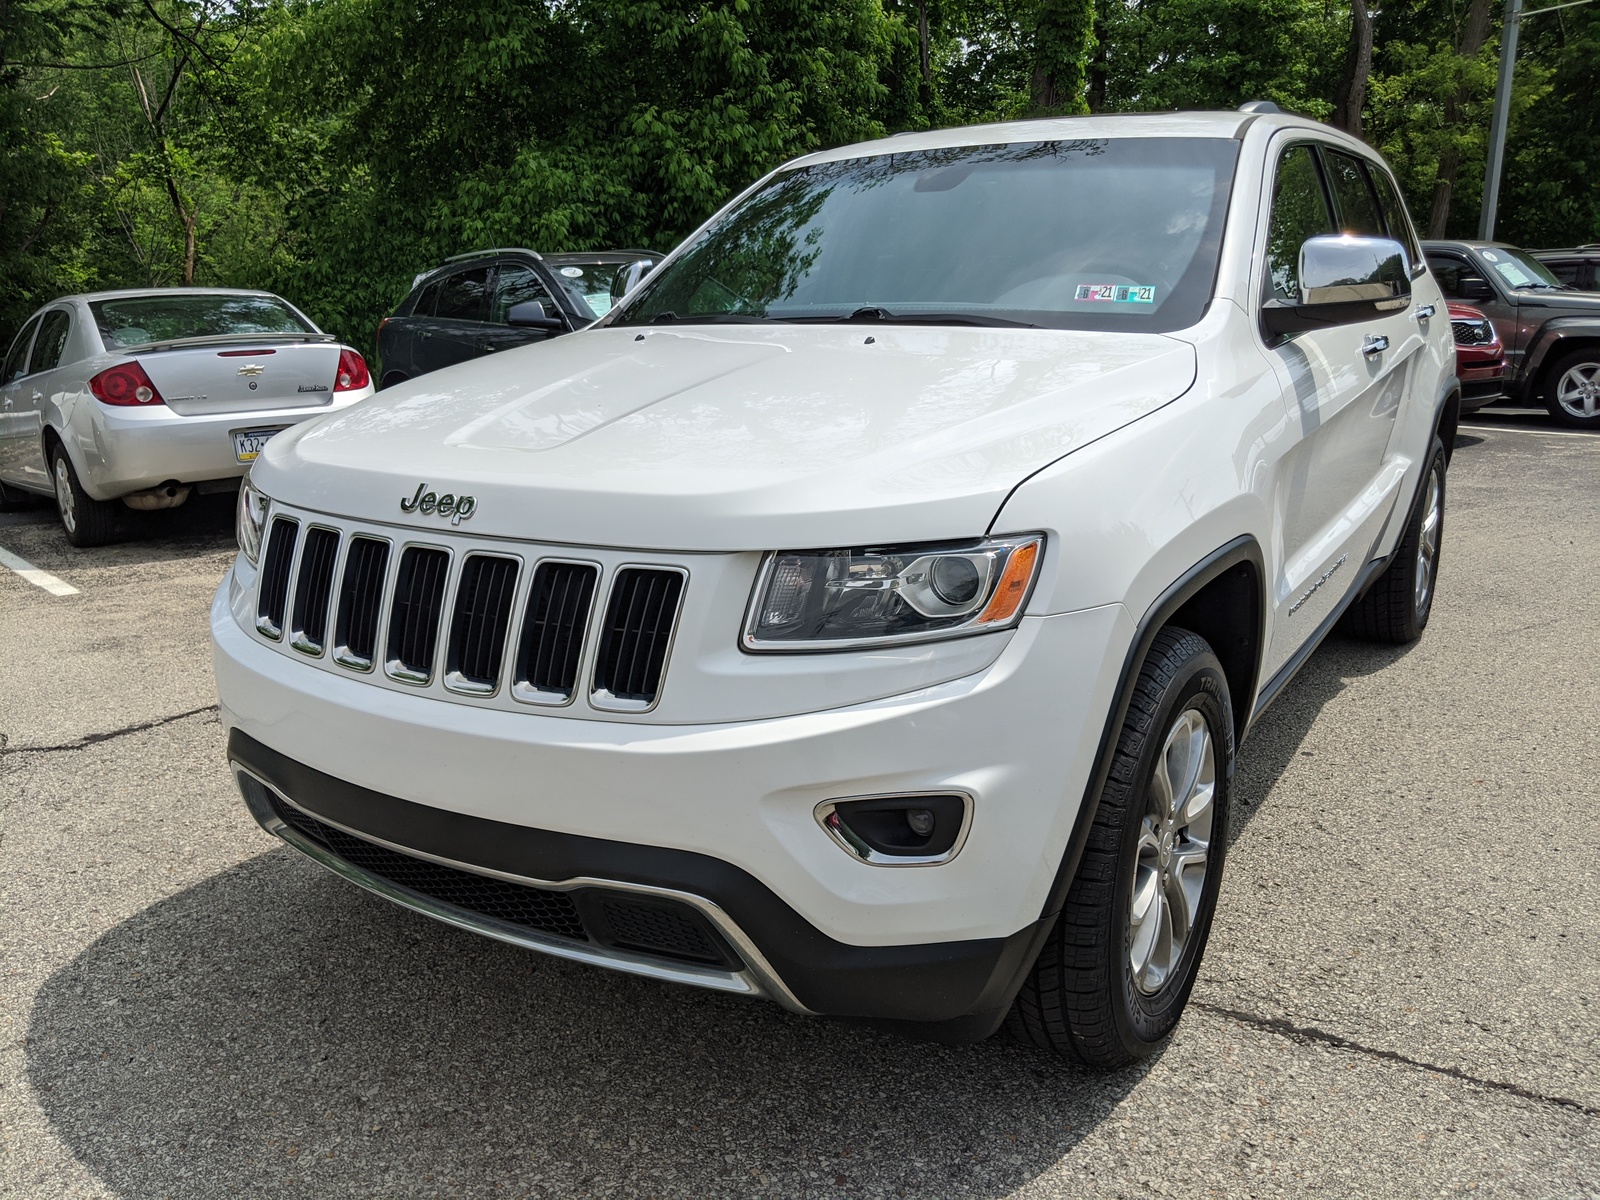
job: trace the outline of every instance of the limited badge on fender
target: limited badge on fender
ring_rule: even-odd
[[[406,513],[417,512],[451,518],[451,524],[456,525],[472,516],[476,510],[476,498],[469,495],[457,496],[448,492],[441,495],[429,490],[425,482],[420,484],[413,497],[400,499],[400,509]]]

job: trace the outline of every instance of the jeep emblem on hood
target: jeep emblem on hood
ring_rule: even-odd
[[[449,492],[439,495],[429,489],[425,482],[420,484],[414,495],[408,499],[402,498],[399,506],[404,513],[420,512],[424,514],[435,514],[441,517],[451,517],[451,525],[458,525],[462,521],[471,517],[476,510],[476,498],[469,495],[457,496]]]

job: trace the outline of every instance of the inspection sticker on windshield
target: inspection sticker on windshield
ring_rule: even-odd
[[[580,278],[583,274],[583,269],[576,267],[569,266],[561,268],[560,274],[568,278]]]
[[[1155,285],[1106,285],[1080,285],[1076,288],[1075,301],[1154,304]]]

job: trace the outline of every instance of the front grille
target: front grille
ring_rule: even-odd
[[[415,858],[342,831],[272,797],[273,809],[288,826],[362,871],[438,901],[514,925],[565,938],[587,941],[587,934],[570,893],[517,884]]]
[[[258,595],[257,626],[264,634],[275,639],[281,638],[285,618],[292,563],[299,527],[297,522],[289,518],[279,517],[274,520],[262,562]]]
[[[365,874],[467,913],[561,938],[698,964],[741,970],[743,963],[701,912],[678,900],[601,887],[564,891],[508,881],[431,861],[380,845],[331,825],[289,803],[246,772],[238,775],[239,784],[254,809],[269,808],[292,831]]]
[[[1452,332],[1455,343],[1459,345],[1482,345],[1488,343],[1493,339],[1488,321],[1469,320],[1471,321],[1452,321]]]
[[[601,643],[595,669],[594,686],[599,698],[607,702],[620,702],[631,707],[646,707],[653,704],[658,693],[685,577],[679,571],[633,568],[620,570],[613,585],[601,636]]]
[[[352,539],[348,550],[339,603],[335,636],[335,660],[346,666],[361,670],[371,670],[375,653],[383,588],[389,557],[389,543],[378,539],[358,536]]]
[[[405,550],[400,561],[390,622],[387,652],[389,674],[406,682],[427,683],[432,677],[450,556],[443,550],[412,547]]]
[[[518,570],[517,560],[504,557],[476,554],[466,558],[457,590],[447,661],[447,685],[464,690],[487,693],[495,690],[499,680]]]
[[[313,527],[307,532],[299,570],[294,602],[291,643],[297,649],[313,655],[320,655],[324,649],[335,564],[340,539],[338,533],[325,528]]]
[[[523,698],[562,702],[570,698],[575,686],[584,637],[598,574],[597,567],[585,564],[552,562],[541,564],[535,571],[526,608],[516,666],[517,694]]]

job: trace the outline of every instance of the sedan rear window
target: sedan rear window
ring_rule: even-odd
[[[1238,144],[1235,140],[1157,137],[1050,141],[919,150],[801,166],[778,175],[728,213],[645,283],[613,323],[896,320],[923,324],[1032,325],[1071,329],[1165,331],[1191,326],[1203,314],[1211,296]]]
[[[90,308],[107,348],[119,348],[186,339],[228,335],[316,333],[306,322],[277,297],[221,294],[197,294],[113,298],[90,302]]]

